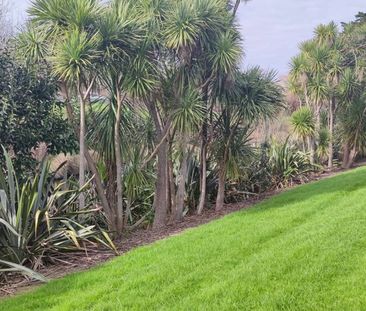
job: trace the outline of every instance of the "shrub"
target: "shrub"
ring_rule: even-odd
[[[93,225],[83,224],[80,215],[95,212],[90,210],[78,211],[76,202],[79,195],[85,189],[78,189],[64,190],[64,184],[55,185],[54,179],[49,172],[49,166],[46,162],[42,162],[39,172],[19,185],[10,157],[4,150],[6,166],[6,175],[0,170],[0,265],[1,271],[16,271],[43,279],[26,267],[36,270],[40,266],[48,262],[53,261],[66,252],[84,250],[99,243],[105,246],[115,250],[114,246],[107,233]]]
[[[70,152],[77,148],[76,139],[65,117],[65,113],[61,103],[57,102],[56,98],[57,94],[57,83],[47,72],[35,73],[18,63],[14,58],[10,52],[0,50],[0,143],[10,152],[14,155],[13,164],[19,174],[21,172],[25,175],[33,170],[36,164],[31,153],[32,149],[37,147],[39,143],[44,142],[48,148],[48,152],[55,154],[63,152]],[[0,164],[3,164],[3,158],[0,158]]]
[[[316,167],[310,163],[309,155],[305,153],[300,151],[286,139],[285,143],[279,143],[273,140],[269,149],[269,167],[273,185],[278,188],[282,188],[290,185],[296,182],[301,182],[307,179],[309,173],[313,171]]]

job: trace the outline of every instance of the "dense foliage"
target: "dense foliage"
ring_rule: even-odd
[[[216,199],[216,210],[222,209],[225,200],[226,182],[240,171],[238,164],[251,157],[250,133],[261,120],[274,117],[282,105],[282,90],[272,72],[266,73],[256,67],[245,72],[240,70],[242,50],[240,33],[234,17],[240,1],[231,4],[224,0],[204,1],[151,1],[147,0],[102,2],[87,0],[71,1],[67,0],[33,1],[29,11],[31,19],[29,26],[19,37],[18,45],[28,64],[47,64],[64,90],[64,99],[69,117],[80,138],[80,154],[85,154],[87,165],[94,175],[96,190],[108,222],[109,229],[120,235],[123,228],[148,217],[151,211],[145,209],[152,199],[153,227],[163,227],[169,219],[181,220],[190,206],[201,213],[207,202]],[[93,89],[100,89],[103,95],[104,109],[89,103]],[[80,156],[79,181],[81,187],[85,182],[86,162]],[[97,150],[101,155],[100,163],[95,163],[88,153],[90,149]],[[80,114],[76,116],[70,106],[73,100],[78,101]],[[80,209],[85,205],[85,198],[80,196]],[[155,187],[150,184],[155,178]]]
[[[0,171],[0,261],[1,271],[19,271],[43,279],[23,266],[29,266],[36,269],[49,262],[55,262],[62,253],[78,250],[83,250],[96,243],[101,243],[110,248],[114,247],[108,235],[103,231],[96,230],[94,225],[87,224],[83,215],[97,212],[93,210],[87,210],[79,211],[76,204],[78,196],[85,189],[76,189],[64,190],[64,183],[55,184],[53,176],[49,174],[49,168],[47,163],[43,162],[38,173],[33,177],[20,184],[15,172],[9,155],[5,151],[6,168],[7,176]]]
[[[302,43],[300,47],[300,54],[292,59],[292,65],[289,82],[291,91],[298,96],[299,105],[304,106],[294,113],[292,120],[294,130],[303,141],[307,140],[306,150],[311,153],[312,161],[316,160],[322,164],[327,157],[328,167],[332,168],[335,158],[342,161],[342,167],[347,168],[351,167],[357,156],[362,153],[365,148],[364,130],[366,119],[366,110],[364,106],[364,101],[366,90],[366,82],[364,74],[366,63],[366,55],[364,47],[366,40],[366,24],[363,12],[356,15],[356,21],[347,24],[343,23],[341,32],[336,24],[332,22],[327,25],[320,25],[315,29],[313,39]]]
[[[262,192],[306,181],[311,173],[327,161],[330,169],[333,165],[334,155],[343,157],[344,166],[350,166],[357,155],[365,149],[365,80],[363,72],[366,61],[364,48],[366,29],[362,13],[354,23],[344,24],[341,32],[334,23],[318,26],[313,39],[301,45],[300,54],[293,59],[289,82],[292,91],[298,98],[297,109],[290,118],[292,129],[287,140],[282,141],[261,133],[260,139],[254,139],[254,132],[262,125],[275,119],[285,105],[282,87],[273,71],[266,72],[257,67],[242,70],[243,42],[235,15],[241,1],[213,0],[33,0],[29,10],[29,22],[10,47],[11,53],[2,53],[0,57],[0,142],[12,154],[17,173],[27,177],[20,183],[26,197],[43,197],[43,205],[28,209],[22,207],[23,200],[14,201],[11,214],[26,212],[27,222],[11,223],[4,217],[10,234],[25,229],[30,232],[13,262],[33,266],[39,255],[38,251],[52,255],[59,249],[42,241],[39,249],[38,236],[47,239],[55,234],[64,242],[79,246],[79,239],[89,240],[89,229],[97,225],[120,238],[125,230],[144,225],[159,229],[171,222],[180,222],[189,213],[201,214],[205,208],[225,209],[225,203],[242,200]],[[31,166],[31,150],[42,142],[47,144],[49,153],[58,155],[54,158],[48,157],[55,178],[62,180],[64,192],[40,173],[27,175]],[[78,213],[87,211],[89,206],[103,213],[82,224],[78,223]],[[55,233],[49,231],[50,213],[56,217]],[[67,194],[71,201],[53,200]],[[11,178],[7,177],[2,187],[10,187]],[[11,250],[0,256],[8,261]],[[75,150],[76,138],[80,150]]]
[[[19,64],[14,58],[10,52],[2,51],[0,54],[0,144],[10,151],[14,157],[15,166],[18,171],[24,174],[35,166],[35,161],[32,157],[32,149],[37,147],[42,142],[47,144],[50,153],[57,153],[71,151],[75,146],[75,141],[71,132],[67,121],[64,116],[62,108],[56,99],[57,86],[54,79],[46,74],[42,74],[36,75],[27,68]],[[0,163],[4,163],[1,158]]]

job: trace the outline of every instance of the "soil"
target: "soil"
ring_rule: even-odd
[[[213,209],[207,209],[200,215],[187,215],[182,222],[176,223],[169,223],[165,228],[157,230],[149,229],[136,229],[130,232],[127,232],[121,240],[114,242],[121,256],[122,255],[139,246],[150,244],[154,242],[180,233],[189,228],[197,227],[234,212],[252,207],[254,205],[289,188],[267,192],[256,196],[243,202],[231,204],[226,204],[224,208],[220,211],[216,211]],[[60,278],[72,273],[83,271],[102,263],[116,256],[110,250],[97,249],[92,250],[88,250],[88,253],[82,252],[73,254],[58,260],[58,262],[50,266],[41,268],[37,271],[50,280]],[[40,285],[42,283],[24,277],[20,275],[15,274],[13,275],[8,275],[6,279],[0,282],[0,297],[5,297],[28,291]],[[319,174],[313,175],[309,181],[313,181],[330,177],[343,170],[341,169],[336,169],[332,171],[325,171]],[[366,163],[361,163],[357,166],[365,165]],[[292,187],[298,186],[294,184]]]

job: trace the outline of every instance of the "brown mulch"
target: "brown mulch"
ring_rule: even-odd
[[[200,215],[193,214],[186,216],[182,222],[178,223],[169,223],[165,228],[157,230],[149,229],[137,229],[131,232],[127,232],[123,238],[115,243],[121,255],[139,246],[146,245],[170,236],[176,235],[189,228],[196,227],[222,217],[226,215],[240,210],[249,208],[258,203],[283,191],[283,189],[268,192],[258,195],[239,203],[227,204],[222,211],[216,211],[213,209],[207,209]],[[108,250],[94,249],[96,250],[89,250],[88,253],[75,253],[59,260],[53,265],[41,268],[37,271],[48,279],[57,279],[72,273],[86,270],[115,257],[115,254]],[[19,275],[9,275],[6,280],[0,283],[0,297],[11,296],[23,292],[28,291],[41,284],[39,281],[34,281]],[[317,180],[330,177],[342,171],[340,168],[329,172],[326,171],[312,176],[311,181]]]

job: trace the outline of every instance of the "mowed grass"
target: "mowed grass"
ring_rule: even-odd
[[[0,301],[0,310],[180,310],[366,310],[366,168],[362,168],[288,191],[264,202],[251,209],[236,213],[198,228],[189,230],[182,234],[135,250],[87,272],[79,273],[49,283],[30,293]]]

